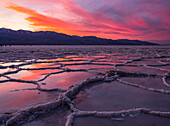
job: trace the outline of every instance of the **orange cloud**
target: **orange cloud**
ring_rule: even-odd
[[[60,29],[64,27],[68,28],[67,29],[71,28],[70,24],[67,23],[61,20],[51,17],[40,14],[35,11],[28,8],[23,7],[15,5],[16,6],[10,6],[6,8],[11,9],[21,13],[24,13],[30,16],[25,19],[33,24],[30,25],[36,26],[49,27],[49,28],[52,27],[58,27],[56,28]]]
[[[9,6],[6,8],[14,10],[18,12],[23,13],[28,15],[27,19],[26,17],[25,19],[31,23],[30,25],[35,26],[39,26],[39,29],[50,30],[58,32],[60,32],[68,34],[76,34],[76,31],[80,30],[84,30],[86,29],[87,31],[87,28],[82,26],[78,24],[76,24],[69,22],[69,23],[56,18],[51,17],[43,15],[35,11],[25,7],[23,7],[16,5],[11,5],[13,6]]]

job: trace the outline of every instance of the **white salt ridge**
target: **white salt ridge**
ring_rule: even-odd
[[[170,85],[166,82],[166,78],[168,77],[164,76],[162,78],[164,84],[168,87],[170,87]]]
[[[143,66],[147,68],[149,68],[159,70],[167,72],[170,72],[170,70],[164,69],[163,68],[151,67],[150,65],[144,64]],[[153,65],[152,64],[152,66],[153,66]]]
[[[132,86],[146,90],[154,92],[156,92],[164,94],[170,94],[170,90],[159,89],[149,88],[145,87],[141,85],[129,82],[121,80],[122,79],[117,79],[120,83]]]
[[[67,121],[65,125],[66,126],[73,126],[74,120],[74,118],[88,116],[92,116],[100,118],[110,118],[114,121],[122,121],[123,119],[123,117],[127,116],[132,117],[134,115],[135,117],[138,113],[138,115],[143,114],[153,115],[155,116],[166,117],[170,118],[170,112],[166,112],[156,111],[146,108],[136,108],[132,109],[119,111],[101,111],[103,112],[97,111],[82,111],[78,110],[74,112],[67,117]]]

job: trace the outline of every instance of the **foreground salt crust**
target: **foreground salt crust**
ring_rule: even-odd
[[[170,117],[170,112],[166,112],[156,111],[146,108],[139,108],[127,110],[119,111],[115,112],[115,111],[104,112],[92,111],[82,111],[75,108],[71,100],[72,99],[80,92],[83,87],[90,85],[94,83],[99,82],[112,81],[117,78],[117,76],[109,77],[103,76],[105,77],[95,78],[89,79],[84,81],[81,83],[69,88],[66,92],[61,95],[59,99],[54,102],[51,102],[33,107],[21,111],[11,117],[6,123],[7,126],[9,125],[18,124],[18,125],[28,121],[28,122],[33,120],[35,119],[42,114],[44,114],[63,105],[68,105],[73,112],[73,113],[68,116],[68,119],[65,125],[67,126],[71,126],[73,123],[73,119],[76,117],[87,116],[91,116],[109,118],[120,118],[126,115],[127,116],[132,115],[137,113],[139,114],[143,114],[141,113],[147,114],[159,116],[164,117]],[[7,119],[10,117],[6,117]],[[141,88],[140,85],[139,87]],[[163,93],[165,92],[160,92]],[[134,86],[133,84],[132,86]]]

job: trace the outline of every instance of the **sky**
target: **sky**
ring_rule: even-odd
[[[103,38],[114,39],[135,39],[163,44],[170,44],[170,0],[0,0],[0,28],[9,28],[15,30],[24,29],[22,30],[41,31],[39,30],[48,31],[53,31],[70,35],[87,36],[95,36]]]

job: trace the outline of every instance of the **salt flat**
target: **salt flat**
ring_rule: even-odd
[[[14,46],[10,47],[0,47],[0,125],[24,125],[28,126],[37,125],[47,125],[54,126],[55,124],[69,126],[88,125],[90,121],[92,125],[118,125],[122,126],[127,125],[165,125],[169,124],[170,114],[170,101],[169,97],[170,93],[170,47],[166,46]]]

